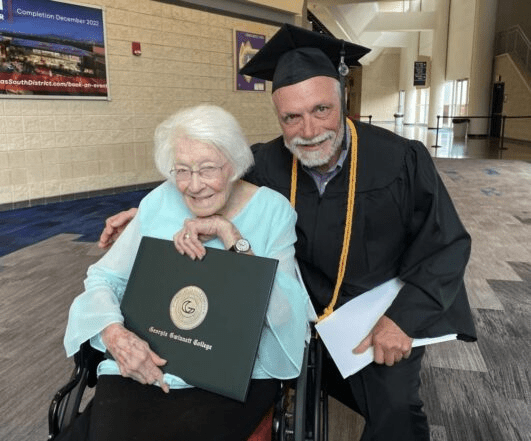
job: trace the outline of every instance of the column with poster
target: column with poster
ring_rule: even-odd
[[[235,50],[234,54],[236,79],[235,90],[252,91],[265,91],[265,80],[256,79],[248,76],[240,75],[239,71],[265,44],[265,35],[256,34],[248,32],[235,30],[234,32]]]
[[[102,8],[49,0],[0,0],[0,98],[68,98],[109,99],[105,45],[104,16]]]

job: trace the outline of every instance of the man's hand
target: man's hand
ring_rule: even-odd
[[[412,343],[413,339],[406,335],[394,321],[384,315],[378,321],[371,331],[353,351],[355,354],[360,354],[366,351],[370,346],[374,346],[374,361],[379,364],[385,363],[387,366],[391,366],[405,358],[408,358],[411,353]]]
[[[123,211],[111,217],[107,218],[105,223],[105,227],[101,234],[98,245],[99,248],[104,249],[109,249],[112,243],[116,240],[136,214],[137,212],[137,208],[132,208],[126,211]]]
[[[148,344],[133,333],[123,327],[121,324],[116,323],[108,326],[102,331],[102,338],[105,345],[119,366],[120,372],[123,377],[131,378],[143,384],[153,384],[157,381],[165,393],[169,393],[169,387],[163,380],[163,373],[160,367],[165,365],[167,361],[161,358],[150,349]]]

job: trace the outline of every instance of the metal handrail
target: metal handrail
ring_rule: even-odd
[[[531,42],[519,25],[515,25],[507,30],[499,32],[496,36],[495,47],[495,52],[497,56],[505,53],[511,54],[514,58],[522,63],[525,71],[531,74]]]

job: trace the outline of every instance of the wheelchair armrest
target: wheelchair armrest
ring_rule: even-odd
[[[296,381],[296,395],[294,413],[295,416],[294,421],[294,441],[302,441],[306,439],[306,433],[305,429],[306,425],[308,393],[308,363],[309,363],[312,341],[306,346],[305,350],[300,374]]]
[[[82,345],[80,349],[74,356],[74,360],[76,364],[88,370],[87,382],[87,386],[92,388],[96,385],[97,381],[97,367],[101,361],[103,361],[105,357],[103,353],[95,349],[91,346],[89,341],[85,341]]]
[[[81,345],[80,349],[74,356],[74,361],[75,365],[69,380],[62,388],[57,391],[50,405],[48,414],[49,432],[49,440],[53,439],[61,430],[63,426],[67,426],[78,413],[81,400],[86,386],[95,387],[97,380],[97,367],[99,363],[104,357],[103,353],[93,348],[88,340]]]

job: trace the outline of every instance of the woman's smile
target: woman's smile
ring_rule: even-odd
[[[201,203],[208,202],[214,195],[215,194],[205,195],[207,196],[201,195],[195,195],[187,194],[187,197],[192,199],[194,203]]]
[[[213,146],[200,141],[182,138],[176,149],[176,167],[183,168],[193,171],[186,180],[178,180],[176,184],[178,189],[183,195],[185,203],[193,214],[199,218],[221,213],[229,202],[232,189],[232,183],[230,179],[232,168],[225,157]],[[215,168],[220,172],[213,177],[200,175],[199,171],[203,168]]]

